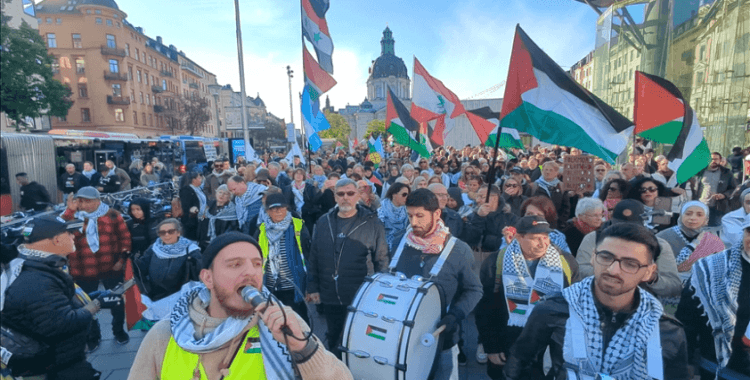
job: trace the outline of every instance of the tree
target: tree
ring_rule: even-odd
[[[372,136],[376,140],[378,136],[382,136],[384,142],[391,134],[386,130],[385,125],[385,121],[383,120],[374,119],[367,124],[367,128],[365,132],[365,136],[368,137]]]
[[[208,100],[199,96],[194,95],[190,96],[180,96],[173,99],[173,106],[167,108],[164,114],[169,119],[168,123],[171,129],[173,135],[178,132],[193,136],[204,131],[207,123],[210,119],[209,106]]]
[[[319,133],[320,138],[332,138],[337,140],[341,142],[346,145],[348,144],[348,139],[351,132],[351,128],[345,118],[339,114],[325,111],[325,115],[331,127],[328,129]]]
[[[47,52],[44,40],[39,33],[24,21],[18,29],[11,28],[8,23],[11,17],[5,16],[4,9],[0,28],[0,111],[6,113],[9,119],[14,121],[18,130],[27,127],[26,118],[36,118],[44,114],[52,116],[65,117],[73,103],[71,99],[72,91],[69,87],[54,79],[54,74],[52,67],[55,62],[55,58]],[[0,1],[3,9],[5,1]]]

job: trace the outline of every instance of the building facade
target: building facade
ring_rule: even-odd
[[[218,132],[218,119],[213,106],[214,100],[209,91],[209,86],[216,83],[216,77],[196,64],[172,45],[165,46],[160,36],[153,40],[145,34],[142,28],[133,26],[126,20],[127,14],[118,7],[114,0],[45,0],[35,6],[40,35],[45,38],[49,52],[56,57],[55,78],[70,86],[73,91],[74,104],[65,118],[52,118],[52,128],[94,130],[110,132],[134,133],[141,137],[156,137],[160,135],[184,133],[182,122],[183,102],[180,98],[202,97],[208,100],[210,121],[199,127],[195,135],[216,136]]]

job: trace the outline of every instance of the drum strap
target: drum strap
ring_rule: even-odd
[[[409,227],[406,232],[403,236],[390,262],[389,267],[390,272],[392,273],[394,272],[399,260],[402,253],[407,240],[407,236],[411,231],[411,227]]]
[[[451,237],[445,246],[438,259],[432,267],[429,273],[430,275],[430,279],[438,275],[451,252],[454,246],[457,239],[452,236]]]

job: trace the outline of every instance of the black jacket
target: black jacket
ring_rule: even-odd
[[[506,204],[510,205],[511,209],[511,213],[515,215],[520,217],[521,206],[526,199],[529,198],[525,195],[510,196],[504,193],[503,198]]]
[[[197,233],[199,246],[204,250],[210,242],[208,234],[210,219],[207,217],[199,222]],[[216,236],[229,231],[239,231],[239,224],[238,220],[222,220],[216,219],[214,223]],[[216,200],[208,201],[208,207],[207,205],[208,212],[215,215],[217,212],[217,204]]]
[[[446,207],[447,208],[442,209],[441,218],[446,226],[449,230],[452,236],[459,238],[462,236],[465,224],[463,220],[457,212],[453,210]]]
[[[561,189],[562,182],[553,189],[549,195],[548,195],[546,191],[535,183],[532,184],[532,196],[544,196],[550,198],[554,205],[558,215],[557,223],[557,227],[562,228],[570,217],[571,209],[570,197],[567,192]]]
[[[338,207],[333,209],[318,220],[313,232],[311,250],[308,265],[308,293],[320,293],[321,304],[350,305],[365,276],[372,273],[381,271],[386,269],[388,265],[388,248],[385,238],[384,226],[375,213],[363,206],[357,205],[357,213],[350,231],[341,231],[338,227],[340,219],[337,215]],[[335,274],[339,276],[338,281],[334,281]]]
[[[567,320],[569,316],[569,305],[562,295],[558,294],[537,305],[531,314],[523,331],[512,348],[504,369],[505,377],[510,380],[521,379],[527,379],[530,367],[534,364],[533,359],[544,353],[549,345],[551,356],[552,365],[547,379],[563,380],[568,378],[564,367],[563,348]],[[686,380],[691,379],[688,369],[687,346],[685,335],[680,323],[676,320],[663,315],[659,323],[663,362],[663,367],[665,379],[672,380]],[[618,313],[614,315],[614,324],[612,312],[600,307],[600,311],[604,343],[610,341],[615,332],[623,325],[631,314],[627,313]]]
[[[486,252],[498,251],[503,241],[502,229],[507,226],[514,226],[518,218],[516,215],[502,212],[503,204],[501,204],[496,211],[490,213],[486,216],[482,217],[475,213],[469,216],[467,223],[465,224],[463,234],[461,238],[473,248],[477,247]]]
[[[183,213],[181,220],[185,237],[194,241],[198,240],[197,236],[198,222],[199,224],[198,213],[191,213],[190,210],[193,207],[200,209],[200,202],[198,196],[193,189],[193,188],[189,186],[182,187],[179,191],[180,202],[182,207]]]
[[[20,187],[20,192],[21,196],[20,205],[26,210],[44,211],[49,205],[50,197],[45,187],[35,181],[29,183]]]
[[[90,185],[97,188],[101,188],[104,190],[99,190],[103,193],[114,193],[120,191],[121,182],[119,177],[115,174],[106,176],[106,177],[103,176],[98,172],[93,174],[90,181]]]
[[[82,308],[83,304],[76,298],[73,278],[61,269],[68,263],[66,259],[59,256],[50,256],[45,258],[28,258],[24,263],[22,272],[7,290],[4,309],[2,313],[2,325],[10,327],[36,340],[46,344],[50,347],[45,357],[29,364],[39,373],[63,369],[76,363],[86,360],[85,349],[87,334],[93,318],[90,312]]]
[[[136,198],[131,201],[131,205],[136,204],[141,207],[144,217],[141,221],[134,218],[129,207],[128,212],[131,218],[126,223],[131,235],[131,252],[135,255],[141,254],[153,244],[157,237],[156,226],[156,221],[151,219],[150,204],[146,199],[140,198]]]
[[[197,248],[190,250],[191,245],[186,250],[186,254],[177,258],[165,259],[159,258],[153,250],[153,246],[148,248],[142,255],[135,259],[134,264],[134,276],[141,292],[147,295],[151,300],[156,301],[173,294],[178,291],[183,285],[189,281],[200,281],[199,274],[201,267],[201,250]]]
[[[691,356],[697,349],[701,357],[716,364],[715,346],[711,327],[707,317],[703,312],[700,299],[696,297],[691,285],[687,284],[683,291],[675,317],[683,323]],[[738,306],[736,318],[734,335],[731,342],[732,353],[727,367],[750,377],[750,348],[743,344],[742,339],[750,320],[750,263],[741,258],[742,272],[737,302]]]
[[[320,204],[322,193],[317,187],[309,183],[305,183],[305,186],[302,192],[304,203],[301,209],[302,213],[302,218],[304,221],[309,233],[312,234],[315,223],[320,216],[323,215],[322,208]]]
[[[81,188],[89,185],[89,180],[82,174],[78,172],[74,172],[74,174],[70,175],[66,171],[59,177],[58,182],[58,187],[60,191],[64,194],[75,193]]]

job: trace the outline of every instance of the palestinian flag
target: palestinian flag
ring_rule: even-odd
[[[324,70],[320,66],[314,59],[303,44],[303,61],[305,78],[305,83],[309,89],[311,99],[315,101],[324,93],[328,91],[337,84],[334,78]]]
[[[710,151],[693,109],[685,101],[681,93],[674,84],[662,78],[636,71],[635,84],[636,89],[634,110],[635,116],[635,134],[655,142],[674,145],[667,156],[669,162],[668,167],[676,173],[677,183],[683,183],[702,170],[710,164]]]
[[[499,112],[494,112],[488,106],[468,111],[467,117],[471,118],[472,116],[479,117],[494,125],[493,129],[484,143],[484,146],[495,147],[499,126]],[[524,149],[523,143],[521,141],[518,131],[512,128],[503,128],[498,147],[515,147],[520,149]]]
[[[371,136],[368,141],[369,152],[368,159],[373,163],[375,168],[378,168],[382,160],[384,152],[382,145],[381,137],[379,135],[378,139],[373,139]]]
[[[420,132],[420,125],[410,116],[409,112],[403,104],[395,95],[388,86],[386,117],[385,122],[386,128],[393,137],[394,142],[409,148],[423,157],[429,157],[430,153],[427,148],[424,137]]]
[[[577,83],[531,40],[521,28],[517,25],[513,46],[500,118],[503,129],[511,128],[528,133],[547,143],[578,148],[611,163],[626,147],[633,128],[632,122]]]
[[[325,18],[325,14],[329,7],[329,0],[301,0],[302,34],[313,45],[321,68],[331,74],[333,74],[332,54],[333,50],[333,45]]]

